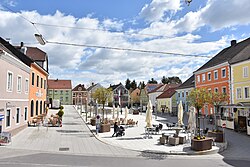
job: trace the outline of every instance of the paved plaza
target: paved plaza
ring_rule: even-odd
[[[128,114],[128,119],[132,119],[139,122],[137,126],[125,127],[125,136],[119,137],[112,137],[113,131],[112,127],[110,132],[95,134],[95,127],[85,123],[85,115],[80,113],[72,106],[65,106],[62,127],[28,127],[13,137],[12,138],[12,143],[5,147],[0,147],[1,151],[7,152],[10,150],[22,150],[27,150],[27,154],[34,152],[42,152],[59,153],[75,155],[87,155],[121,157],[137,157],[143,153],[149,152],[166,154],[170,155],[193,155],[202,154],[199,152],[195,152],[190,149],[190,142],[181,145],[171,146],[167,144],[163,145],[159,145],[159,138],[163,132],[171,134],[176,133],[172,130],[167,130],[166,122],[173,122],[177,121],[177,117],[171,117],[167,115],[158,115],[156,120],[154,115],[153,118],[153,124],[163,123],[163,130],[158,134],[153,134],[151,139],[145,138],[145,113],[137,115]],[[203,153],[209,155],[205,157],[214,158],[221,158],[225,157],[232,158],[236,157],[242,159],[246,159],[249,157],[250,137],[243,134],[239,134],[230,130],[226,130],[226,136],[229,144],[228,149],[220,153],[216,153],[219,151],[219,147],[213,145],[213,149]],[[49,115],[58,111],[58,110],[49,109]],[[181,132],[180,135],[188,135]],[[124,113],[120,117],[124,117]],[[184,118],[184,124],[185,122],[185,116]],[[6,155],[1,155],[2,157]]]

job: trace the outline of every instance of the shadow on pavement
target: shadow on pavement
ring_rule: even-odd
[[[153,152],[150,150],[145,150],[141,152],[142,153],[138,155],[140,156],[148,159],[159,160],[164,160],[167,158],[167,154],[166,156],[165,152],[160,153],[162,152]]]

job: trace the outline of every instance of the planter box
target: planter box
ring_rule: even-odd
[[[215,142],[224,142],[224,133],[222,132],[215,132],[209,131],[208,133],[208,137],[214,137],[215,138]]]
[[[110,124],[101,124],[100,129],[100,133],[106,132],[110,132]]]
[[[90,124],[93,126],[97,125],[96,124],[96,120],[97,119],[93,118],[90,120]]]
[[[133,111],[133,115],[139,115],[139,111]]]
[[[205,139],[199,139],[201,140],[193,139],[191,141],[191,149],[195,151],[201,151],[208,150],[212,149],[212,138],[207,138]]]

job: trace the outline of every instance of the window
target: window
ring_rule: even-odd
[[[197,79],[198,84],[200,81],[200,76],[198,74]]]
[[[225,78],[226,76],[226,69],[224,67],[221,71],[222,78]]]
[[[211,72],[209,72],[208,75],[208,81],[211,81]]]
[[[34,79],[35,75],[32,71],[32,86],[34,86]]]
[[[202,82],[205,82],[205,74],[202,74]]]
[[[68,102],[69,100],[69,98],[67,97],[65,97],[65,101]]]
[[[217,80],[218,78],[218,71],[216,71],[218,70],[214,71],[214,79]]]
[[[17,81],[17,92],[21,92],[21,87],[22,77],[20,76],[18,76]]]
[[[39,87],[39,76],[37,74],[37,87]]]
[[[53,91],[56,93],[54,94],[57,94],[57,90]]]
[[[42,101],[40,101],[40,114],[42,114],[42,107],[43,109]]]
[[[236,88],[236,93],[237,99],[241,99],[242,97],[242,95],[241,88]]]
[[[222,93],[225,94],[226,94],[226,87],[222,87]]]
[[[178,93],[178,97],[180,97],[180,93]]]
[[[10,111],[12,110],[8,109],[7,108],[6,115],[6,127],[9,127],[10,125],[10,114],[11,112]]]
[[[61,90],[60,92],[61,96],[63,94],[63,90]]]
[[[36,103],[36,115],[38,115],[39,104],[37,100]]]
[[[218,92],[218,88],[214,88],[214,92]]]
[[[20,121],[20,108],[17,108],[16,113],[16,123],[18,124]]]
[[[24,119],[26,122],[28,115],[28,108],[26,106],[24,109]]]
[[[244,89],[244,93],[245,97],[244,95],[245,98],[250,98],[250,96],[249,87],[245,87]]]
[[[211,88],[210,89],[209,87],[208,92],[211,93]]]
[[[42,89],[43,85],[43,78],[41,78],[41,85],[40,85]]]
[[[47,87],[46,84],[47,86],[46,80],[44,80],[44,89],[48,88]]]
[[[53,90],[49,90],[49,93],[51,96],[53,92],[51,91]]]
[[[7,77],[7,91],[12,91],[13,89],[13,73],[12,72],[8,72]]]
[[[60,101],[63,101],[63,97],[60,97]]]
[[[70,94],[69,93],[68,89],[67,91],[66,89],[66,95]]]
[[[186,98],[188,96],[188,92],[186,92]]]
[[[248,77],[248,67],[246,66],[247,67],[243,67],[243,77],[246,78]]]
[[[31,107],[30,109],[31,113],[30,116],[33,117],[34,115],[34,101],[32,99],[31,103]]]
[[[29,89],[29,80],[27,79],[25,79],[25,93],[28,93]]]

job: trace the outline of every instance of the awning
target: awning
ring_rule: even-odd
[[[248,102],[240,102],[236,104],[223,105],[219,107],[228,108],[238,108],[242,109],[249,108],[250,110],[250,103]]]
[[[0,115],[0,122],[3,118],[4,120],[4,115]]]

